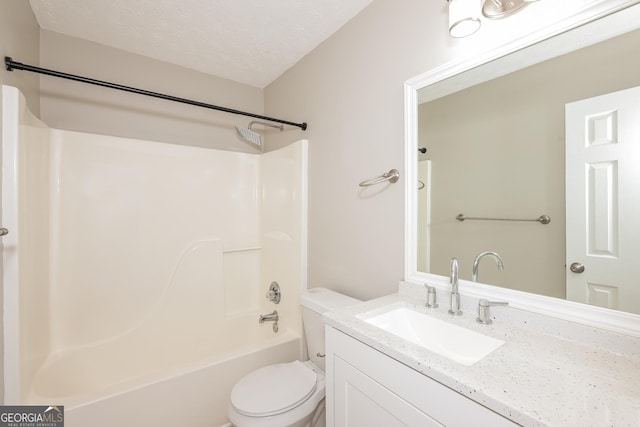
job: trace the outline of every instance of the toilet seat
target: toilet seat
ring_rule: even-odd
[[[318,375],[298,360],[293,362],[277,364],[264,367],[250,373],[240,380],[233,388],[230,399],[232,407],[240,414],[252,417],[268,417],[284,413],[302,404],[316,391],[318,380]]]

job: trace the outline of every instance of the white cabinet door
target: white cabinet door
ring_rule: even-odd
[[[335,398],[335,412],[334,423],[335,427],[349,427],[372,426],[398,427],[411,426],[422,427],[443,426],[419,410],[345,361],[337,356],[334,360]]]

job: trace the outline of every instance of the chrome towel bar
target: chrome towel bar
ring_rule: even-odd
[[[378,184],[387,181],[391,183],[394,183],[398,181],[400,175],[398,170],[392,169],[384,174],[372,179],[367,180],[360,182],[359,186],[366,187]]]
[[[538,222],[545,225],[550,223],[551,219],[548,215],[542,215],[537,218],[533,219],[524,219],[502,218],[497,218],[475,217],[467,217],[463,214],[458,214],[456,217],[457,220],[461,222],[465,220],[487,220],[510,221],[525,221]]]

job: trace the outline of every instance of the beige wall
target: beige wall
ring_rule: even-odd
[[[39,28],[29,5],[28,1],[0,0],[0,44],[3,63],[0,72],[0,84],[15,86],[19,88],[25,96],[30,110],[38,116],[40,111],[39,96],[39,77],[34,74],[7,71],[4,66],[4,56],[11,56],[14,60],[35,65],[39,65]],[[3,331],[2,316],[0,316],[0,365],[0,384],[3,384],[4,375],[1,367],[4,365],[3,356],[4,352],[2,332]],[[0,402],[4,402],[4,385],[0,389]],[[0,291],[0,312],[2,312],[3,300],[3,292]],[[0,270],[0,290],[2,289],[2,275]],[[2,114],[2,106],[0,102],[0,118]],[[0,121],[0,136],[2,131],[2,125]]]
[[[234,125],[248,125],[250,118],[115,90],[89,85],[47,76],[41,76],[41,118],[48,125],[55,128],[181,144],[238,151],[258,152],[254,145],[243,142],[236,134]],[[257,88],[213,76],[175,65],[54,32],[42,30],[40,39],[42,67],[198,101],[259,114],[263,113],[263,90]]]
[[[403,81],[444,60],[445,53],[440,49],[432,54],[433,47],[443,45],[447,33],[430,15],[439,16],[444,5],[439,2],[377,0],[265,90],[265,106],[269,114],[288,115],[301,114],[309,124],[309,226],[308,281],[310,287],[325,286],[361,298],[371,298],[396,291],[399,280],[403,279],[403,221],[404,216],[403,177],[396,184],[375,186],[364,191],[358,186],[359,182],[379,175],[393,168],[403,171]],[[267,140],[273,146],[286,144],[286,138],[278,135]]]

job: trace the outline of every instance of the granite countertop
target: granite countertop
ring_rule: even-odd
[[[491,314],[494,324],[487,326],[475,323],[478,300],[462,296],[463,315],[457,318],[447,313],[448,303],[440,290],[438,309],[424,307],[427,294],[423,286],[401,282],[398,293],[326,313],[323,318],[327,324],[366,344],[519,424],[526,426],[640,426],[640,339],[610,332],[509,307],[491,307]],[[382,313],[398,307],[405,307],[504,341],[504,345],[471,366],[466,366],[418,346],[369,324],[356,316]]]

